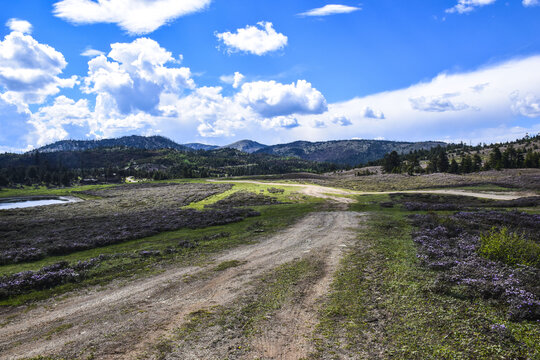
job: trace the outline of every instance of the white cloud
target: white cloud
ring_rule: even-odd
[[[520,95],[519,91],[516,91],[509,95],[512,102],[512,108],[515,113],[531,118],[535,118],[540,117],[540,97],[536,96],[530,92],[524,96]]]
[[[178,100],[175,105],[178,112],[177,121],[184,126],[188,124],[197,124],[197,130],[202,137],[234,136],[236,131],[245,128],[249,122],[256,120],[254,114],[249,110],[235,102],[233,98],[229,97],[224,97],[221,93],[222,87],[202,87],[197,89],[191,94]]]
[[[19,107],[23,107],[30,103],[43,103],[47,97],[58,93],[60,87],[73,87],[77,82],[77,76],[67,79],[58,78],[67,64],[62,54],[50,46],[38,43],[32,36],[15,31],[5,36],[4,40],[0,42],[0,90],[4,89],[2,97],[12,103],[17,103]]]
[[[292,116],[279,116],[270,119],[266,119],[262,121],[262,125],[266,128],[275,129],[275,130],[284,129],[292,129],[298,127],[299,125],[297,118]],[[321,124],[324,126],[324,123]]]
[[[451,74],[443,73],[430,80],[399,90],[384,92],[337,103],[329,104],[327,112],[319,115],[297,115],[300,126],[290,131],[290,138],[281,140],[286,141],[300,138],[314,141],[355,137],[374,138],[383,134],[387,139],[410,140],[440,139],[452,135],[452,140],[481,139],[480,129],[502,129],[515,128],[524,117],[537,118],[540,114],[540,72],[536,71],[540,66],[540,55],[526,58],[512,60],[468,72]],[[376,121],[365,117],[366,106],[384,112],[385,118]],[[344,116],[352,122],[352,126],[344,127],[332,122],[337,116]],[[314,119],[333,125],[323,129],[312,128]],[[485,141],[489,141],[490,137],[504,137],[504,131],[498,135],[486,133]],[[477,91],[477,84],[488,84],[481,91]],[[415,109],[411,99],[416,100],[417,109]],[[523,129],[513,132],[511,138]],[[473,129],[479,130],[475,135]],[[535,133],[529,128],[529,133]]]
[[[224,75],[220,77],[220,81],[227,84],[231,85],[234,89],[238,88],[244,81],[245,77],[244,75],[238,72],[236,72],[232,75]]]
[[[245,78],[245,76],[238,72],[235,72],[234,76],[234,80],[232,85],[235,89],[239,87],[243,82]]]
[[[465,104],[466,103],[453,102],[449,99],[459,96],[459,94],[446,94],[439,96],[422,96],[415,98],[410,98],[409,100],[414,110],[429,112],[436,112],[459,111],[464,110],[469,108],[469,105]],[[476,88],[470,87],[474,90]]]
[[[255,26],[247,26],[244,28],[237,29],[236,33],[227,32],[221,33],[216,33],[216,37],[224,43],[229,53],[239,52],[245,52],[261,56],[268,53],[282,49],[287,45],[288,40],[287,36],[276,32],[271,22],[260,22]]]
[[[252,82],[243,84],[240,92],[236,95],[236,99],[239,103],[249,107],[262,116],[268,118],[298,114],[319,114],[327,111],[327,104],[323,95],[308,82],[304,80],[299,80],[295,83],[287,84],[283,84],[272,81],[264,81]]]
[[[99,0],[95,1],[89,0],[63,0],[54,4],[54,12],[55,16],[76,24],[111,23],[116,24],[124,30],[133,35],[144,34],[150,33],[162,26],[180,17],[203,10],[210,4],[211,0]]]
[[[461,14],[468,13],[474,10],[475,8],[493,4],[497,0],[458,0],[458,3],[453,7],[446,10],[447,13],[456,13],[456,12]],[[531,1],[529,0],[523,0],[526,1]]]
[[[89,48],[82,52],[81,55],[87,57],[92,57],[90,58],[96,57],[101,55],[105,55],[106,54],[102,51]]]
[[[523,0],[522,3],[525,7],[539,6],[540,5],[540,1],[538,0]]]
[[[84,90],[88,93],[97,93],[100,106],[112,107],[121,114],[127,115],[142,111],[154,115],[160,115],[159,106],[161,97],[168,94],[180,95],[184,89],[192,89],[196,86],[191,78],[190,69],[185,67],[167,67],[168,63],[179,63],[172,56],[172,54],[164,49],[156,41],[145,38],[140,38],[130,43],[116,43],[111,45],[112,50],[108,55],[112,62],[104,54],[89,60],[89,70],[88,75],[84,80],[85,85]]]
[[[64,139],[69,135],[64,126],[71,125],[82,127],[86,127],[91,120],[92,114],[90,110],[86,99],[82,99],[75,101],[64,96],[57,97],[52,105],[40,108],[38,112],[34,113],[28,123],[34,126],[34,131],[29,135],[32,139],[32,143],[41,146],[56,141]]]
[[[352,123],[347,117],[343,116],[336,116],[332,121],[333,123],[338,125],[341,126],[351,126],[352,124]]]
[[[362,115],[366,118],[377,119],[385,119],[385,115],[384,114],[382,111],[375,110],[368,106],[367,105],[364,109],[364,114]]]
[[[335,4],[329,4],[319,8],[312,9],[303,13],[297,14],[300,16],[326,16],[338,14],[350,13],[356,11],[363,10],[359,7],[351,6]]]
[[[32,34],[32,28],[33,28],[31,23],[27,21],[18,19],[16,18],[12,18],[7,21],[6,26],[12,31],[28,34]]]

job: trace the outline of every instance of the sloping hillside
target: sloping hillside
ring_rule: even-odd
[[[416,142],[418,143],[371,140],[344,140],[340,141],[316,142],[298,141],[293,143],[270,146],[262,149],[257,152],[262,153],[271,154],[281,156],[290,156],[299,157],[306,160],[328,162],[347,165],[355,165],[381,159],[386,154],[393,151],[403,154],[416,150],[425,149],[429,149],[440,145],[444,146],[447,144],[440,142]]]
[[[187,143],[189,144],[184,144],[182,145],[186,147],[195,150],[202,150],[206,151],[213,150],[219,148],[219,146],[213,145],[204,144],[200,143]]]
[[[82,151],[103,148],[130,148],[150,150],[165,149],[188,150],[188,148],[162,136],[153,136],[147,137],[134,135],[114,139],[92,140],[65,140],[56,142],[42,147],[36,150],[42,153],[47,153],[63,151]]]

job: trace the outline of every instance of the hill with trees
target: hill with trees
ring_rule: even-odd
[[[438,146],[443,147],[448,144],[440,142],[401,142],[378,140],[342,140],[340,141],[312,142],[304,141],[299,141],[287,144],[269,146],[258,151],[258,153],[263,153],[281,156],[292,156],[314,161],[330,162],[343,165],[355,166],[359,164],[363,164],[383,158],[385,155],[394,151],[398,154],[407,154],[413,151],[428,150]]]
[[[489,145],[485,144],[474,146],[463,144],[450,144],[445,147],[436,147],[429,150],[420,150],[405,154],[399,154],[394,151],[385,155],[383,159],[370,164],[372,165],[382,165],[384,171],[388,173],[407,173],[411,174],[434,173],[439,172],[444,173],[463,174],[486,170],[493,170],[524,168],[540,168],[540,135],[532,137],[528,135],[522,139],[511,142],[493,144]]]
[[[211,151],[181,151],[173,149],[161,149],[153,150],[133,148],[96,148],[82,151],[32,152],[24,154],[0,154],[0,187],[12,186],[17,184],[34,185],[38,184],[60,186],[66,186],[76,183],[101,183],[120,182],[130,176],[141,179],[163,180],[177,178],[198,178],[276,174],[298,172],[322,173],[345,168],[334,164],[317,162],[293,158],[286,158],[265,154],[250,154],[231,149],[219,149]]]

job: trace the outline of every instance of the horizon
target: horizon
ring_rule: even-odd
[[[178,145],[184,146],[191,145],[196,145],[215,146],[218,148],[224,148],[242,142],[254,142],[265,147],[270,147],[274,146],[287,145],[297,142],[307,142],[311,143],[328,142],[357,141],[374,141],[400,143],[443,143],[447,145],[459,145],[459,143],[448,142],[437,140],[413,141],[388,140],[376,139],[335,139],[320,141],[297,140],[286,143],[265,144],[249,139],[241,139],[225,145],[218,145],[209,143],[191,142],[179,143],[168,137],[163,135],[125,135],[123,136],[114,138],[94,139],[65,139],[46,144],[38,148],[22,152],[14,152],[14,154],[22,154],[28,152],[36,151],[49,146],[53,145],[57,143],[74,141],[79,142],[109,140],[116,140],[128,137],[146,137],[144,138],[159,137],[171,141]],[[468,146],[490,146],[498,144],[510,143],[514,141],[522,140],[524,138],[518,138],[511,141],[502,141],[500,142],[469,144],[462,142],[461,143]],[[540,136],[540,132],[539,134],[526,134],[526,136],[533,137]],[[0,152],[0,154],[7,154],[11,153],[6,151],[4,152]]]
[[[242,142],[254,142],[260,145],[267,147],[283,145],[286,145],[297,142],[311,142],[309,143],[325,142],[360,141],[377,141],[384,142],[407,143],[443,143],[448,145],[455,144],[442,141],[433,140],[419,141],[404,141],[394,140],[372,139],[343,139],[319,141],[297,140],[286,143],[265,144],[249,139],[241,139],[225,145],[218,145],[209,143],[191,142],[179,143],[168,137],[163,135],[126,135],[114,138],[92,139],[65,139],[46,144],[38,148],[30,150],[29,151],[34,151],[53,145],[57,143],[74,141],[75,142],[95,141],[108,140],[116,140],[129,137],[145,137],[143,138],[159,137],[173,142],[178,145],[184,146],[192,144],[196,145],[215,146],[219,148],[223,148],[229,146]],[[0,154],[6,154],[9,152],[0,152]],[[491,145],[490,143],[485,145]],[[478,144],[479,146],[483,144]]]
[[[199,143],[222,146],[246,139],[265,144],[282,144],[298,141],[378,140],[411,142],[432,141],[473,144],[505,142],[540,133],[540,42],[535,34],[540,33],[539,0],[489,1],[446,0],[435,4],[415,0],[405,3],[387,0],[358,3],[351,1],[278,1],[254,3],[237,0],[194,0],[188,4],[168,1],[66,0],[26,0],[3,5],[0,35],[0,152],[25,152],[61,140],[95,140],[133,135],[162,135],[180,144]]]

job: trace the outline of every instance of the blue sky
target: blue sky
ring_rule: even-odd
[[[269,144],[300,140],[325,140],[358,138],[400,140],[433,140],[479,142],[505,141],[540,131],[540,2],[535,0],[481,0],[401,1],[377,0],[358,2],[258,0],[22,0],[2,2],[0,40],[0,151],[22,151],[63,139],[91,139],[136,134],[166,136],[180,142],[224,144],[246,138]]]

